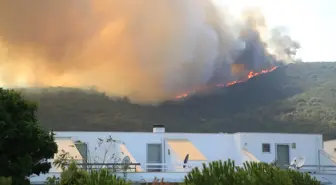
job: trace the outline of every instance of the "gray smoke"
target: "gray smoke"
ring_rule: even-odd
[[[263,16],[256,10],[249,10],[243,13],[243,21],[235,21],[228,12],[219,10],[210,0],[121,0],[59,0],[55,1],[35,0],[1,0],[0,8],[0,81],[4,87],[23,86],[51,86],[94,87],[111,95],[128,96],[131,100],[139,102],[156,102],[169,99],[178,94],[196,87],[208,84],[229,81],[249,70],[260,70],[275,65],[276,61],[291,61],[299,45],[280,30],[274,32],[270,40],[266,40],[260,36],[263,30],[268,30]],[[232,65],[237,72],[232,73]],[[271,47],[273,54],[269,53]]]

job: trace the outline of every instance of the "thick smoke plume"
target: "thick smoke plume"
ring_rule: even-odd
[[[243,70],[259,70],[270,67],[280,60],[289,61],[295,53],[299,45],[281,32],[274,32],[275,38],[265,36],[267,29],[264,18],[259,11],[251,10],[244,12],[239,20],[234,18],[225,11],[220,11],[208,0],[67,0],[24,0],[1,0],[0,5],[0,81],[5,87],[22,86],[57,86],[94,87],[111,95],[126,96],[137,102],[154,102],[171,98],[179,93],[204,84],[230,80]]]

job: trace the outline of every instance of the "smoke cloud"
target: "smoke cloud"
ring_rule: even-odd
[[[182,92],[207,83],[224,82],[236,77],[236,72],[232,73],[231,66],[237,64],[234,69],[249,70],[260,70],[274,65],[279,61],[291,61],[300,45],[279,30],[273,31],[269,41],[264,35],[267,29],[264,18],[259,10],[249,10],[243,13],[239,22],[225,11],[221,11],[209,0],[121,0],[57,0],[52,1],[40,0],[38,2],[30,0],[1,0],[0,5],[0,84],[5,87],[24,86],[34,87],[49,86],[93,87],[114,96],[128,96],[131,100],[139,102],[155,102],[168,99]]]

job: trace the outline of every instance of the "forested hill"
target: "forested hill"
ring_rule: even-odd
[[[67,130],[74,131],[150,131],[153,124],[166,124],[167,131],[184,132],[236,132],[251,131],[268,132],[295,132],[324,133],[327,139],[336,136],[336,63],[330,62],[321,62],[317,63],[302,63],[292,64],[279,68],[273,72],[255,77],[247,82],[220,89],[210,94],[195,96],[183,101],[170,101],[156,106],[132,104],[125,98],[110,98],[103,93],[70,88],[59,88],[29,89],[20,89],[27,98],[38,102],[39,106],[38,116],[41,124],[51,129],[59,131]]]

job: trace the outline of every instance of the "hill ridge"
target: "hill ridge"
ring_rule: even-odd
[[[20,89],[23,95],[39,104],[38,117],[42,125],[53,130],[66,131],[150,131],[153,124],[166,124],[167,131],[182,132],[242,132],[246,131],[267,132],[298,132],[323,133],[326,138],[331,138],[335,135],[336,117],[336,99],[331,94],[331,89],[336,88],[336,63],[330,62],[318,62],[316,63],[303,63],[289,64],[270,73],[261,75],[251,79],[245,83],[237,84],[228,88],[222,88],[208,94],[194,96],[182,101],[167,101],[157,105],[141,105],[130,102],[126,97],[120,98],[111,98],[104,93],[95,91],[94,89],[84,90],[73,88],[35,88],[36,93],[31,89]],[[314,96],[318,98],[313,101]]]

